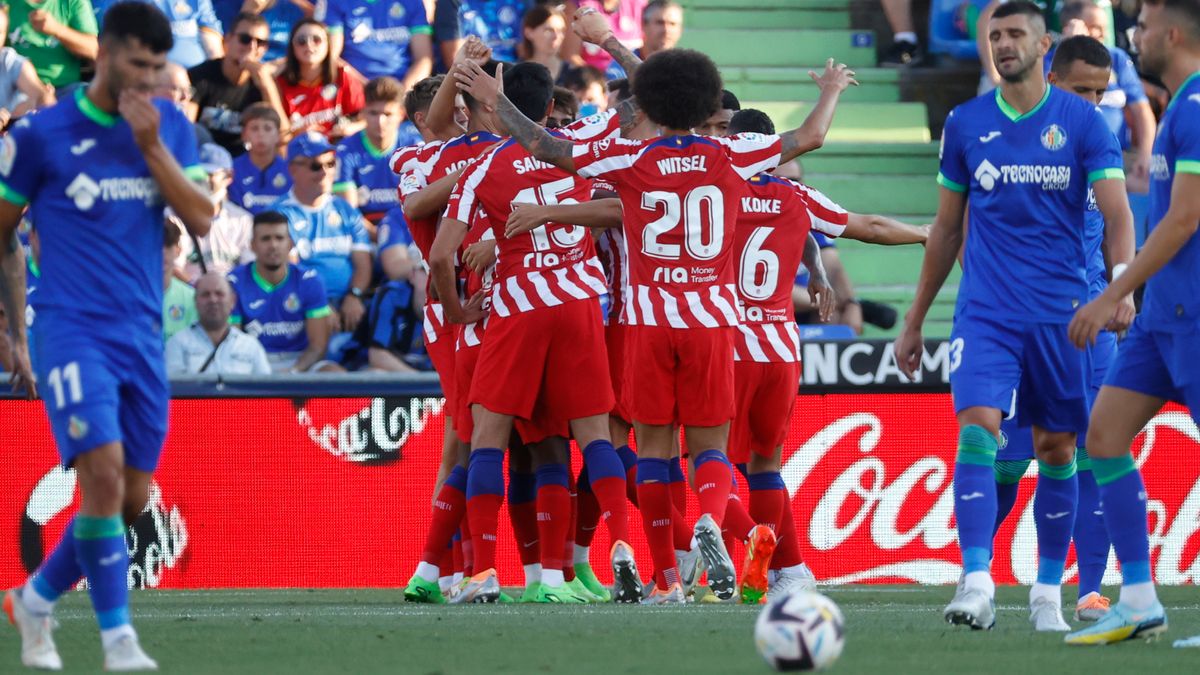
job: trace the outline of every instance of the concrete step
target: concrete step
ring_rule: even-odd
[[[782,67],[805,63],[824,63],[826,59],[832,57],[853,67],[867,67],[875,65],[873,34],[844,30],[760,29],[688,29],[684,31],[680,46],[706,52],[719,66],[775,66]]]
[[[938,145],[934,143],[892,143],[888,144],[870,143],[828,143],[819,150],[804,156],[802,160],[806,173],[815,176],[819,174],[903,174],[917,176],[935,176],[938,169]]]
[[[919,143],[931,142],[924,104],[920,103],[865,103],[847,102],[839,104],[833,124],[827,137],[827,142]],[[792,129],[802,125],[811,108],[811,104],[804,103],[760,102],[743,100],[741,106],[763,110],[772,118],[778,130]]]
[[[777,101],[817,101],[821,92],[808,73],[812,71],[819,74],[825,65],[821,63],[808,66],[786,67],[732,67],[722,68],[722,75],[728,88],[744,100]],[[899,72],[895,69],[869,68],[858,68],[855,73],[860,86],[848,88],[842,95],[841,100],[848,102],[900,102]]]
[[[752,10],[742,7],[697,7],[686,11],[685,24],[687,30],[704,29],[764,28],[833,29],[850,29],[850,16],[848,11],[843,9],[779,6],[777,7],[762,7]]]
[[[805,183],[819,190],[849,211],[869,214],[888,213],[906,216],[935,213],[937,208],[938,187],[935,181],[935,174],[915,175],[883,174],[865,175],[816,173],[806,164]]]

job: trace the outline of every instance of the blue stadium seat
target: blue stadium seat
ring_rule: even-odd
[[[849,325],[834,324],[828,325],[811,324],[807,325],[799,325],[801,341],[840,340],[850,340],[858,337]]]
[[[979,13],[987,4],[987,0],[932,0],[930,10],[929,41],[928,52],[945,55],[960,59],[978,59],[978,53],[976,44],[970,33],[970,23],[974,22]]]

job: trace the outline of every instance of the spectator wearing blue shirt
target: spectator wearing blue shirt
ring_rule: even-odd
[[[242,115],[242,135],[247,151],[233,160],[233,181],[229,189],[229,200],[254,214],[263,212],[291,189],[292,182],[286,162],[279,156],[280,138],[280,118],[277,112],[267,104],[261,102],[250,105]]]
[[[369,80],[386,75],[400,79],[407,91],[414,83],[432,74],[432,31],[424,4],[420,0],[320,0],[314,17],[328,25],[331,36],[331,54],[342,58]]]
[[[363,317],[365,310],[363,299],[371,280],[372,268],[369,237],[364,220],[358,210],[343,199],[331,194],[337,163],[334,148],[324,136],[314,132],[308,132],[298,136],[289,143],[287,157],[289,171],[293,180],[292,190],[271,208],[287,217],[294,246],[294,256],[303,267],[316,270],[325,287],[329,302],[337,312],[338,323],[342,331],[353,331]]]
[[[493,50],[493,58],[499,61],[514,62],[518,60],[517,47],[523,38],[522,21],[526,11],[534,4],[529,0],[461,0],[459,7],[459,20],[462,36],[477,36],[489,47]]]
[[[387,76],[370,81],[365,88],[365,106],[362,115],[367,127],[336,146],[339,163],[338,178],[333,187],[335,193],[360,210],[368,222],[369,232],[392,209],[399,205],[397,191],[398,177],[392,172],[390,158],[399,147],[398,129],[403,116],[404,91],[396,79]]]
[[[186,68],[190,68],[210,59],[219,58],[224,55],[222,21],[215,10],[213,0],[140,0],[157,7],[170,20],[174,42],[167,59]],[[95,0],[92,4],[95,11],[97,25],[101,25],[103,15],[107,8],[120,0]],[[230,18],[237,15],[236,9]]]
[[[289,39],[293,26],[301,20],[313,17],[314,5],[306,0],[247,0],[242,9],[262,15],[267,21],[270,29],[270,44],[265,58],[270,61],[285,57],[289,47]]]

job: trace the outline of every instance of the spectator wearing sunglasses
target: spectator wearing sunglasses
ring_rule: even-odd
[[[364,295],[370,283],[372,274],[371,247],[367,227],[359,210],[332,192],[337,166],[335,149],[323,135],[315,132],[308,132],[298,136],[288,144],[287,155],[288,169],[293,181],[292,190],[271,208],[287,217],[291,238],[294,243],[293,256],[303,268],[316,270],[325,288],[330,305],[335,309],[338,327],[343,331],[353,331],[365,312]]]
[[[236,157],[246,151],[240,134],[242,130],[241,113],[251,104],[261,101],[267,102],[286,121],[282,102],[274,81],[272,68],[262,60],[268,43],[269,29],[265,20],[259,15],[244,13],[237,16],[224,37],[224,57],[207,61],[188,70],[193,88],[193,99],[199,111],[198,123],[208,129],[216,142]]]
[[[363,125],[349,120],[365,107],[363,84],[339,64],[330,52],[328,30],[320,21],[305,19],[293,26],[289,40],[290,47],[285,58],[284,69],[276,80],[293,133],[315,131],[335,140],[353,133]]]

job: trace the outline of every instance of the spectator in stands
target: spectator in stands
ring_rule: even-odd
[[[461,37],[478,36],[492,51],[492,57],[497,61],[514,62],[518,60],[517,49],[522,37],[522,20],[529,7],[533,4],[532,0],[438,0],[438,6],[456,6],[461,33],[442,44],[443,63],[450,64],[461,45]],[[448,13],[448,9],[444,9],[443,14]]]
[[[312,18],[314,13],[314,3],[307,0],[245,0],[240,10],[262,15],[269,24],[270,44],[263,60],[272,61],[284,58],[289,50],[290,39],[293,28],[299,21]]]
[[[568,126],[578,118],[579,106],[578,100],[572,91],[564,87],[556,86],[553,92],[553,109],[547,118],[545,126],[550,129],[560,128]]]
[[[222,38],[222,24],[217,18],[210,0],[153,0],[152,4],[159,8],[171,22],[174,44],[168,55],[168,59],[187,68],[193,67],[210,59],[220,58],[224,53]]]
[[[1099,106],[1110,128],[1116,135],[1123,149],[1131,153],[1127,178],[1130,191],[1145,192],[1148,188],[1150,162],[1156,131],[1156,120],[1145,91],[1132,60],[1124,50],[1110,45],[1108,50],[1112,59],[1112,74],[1108,88]],[[1063,39],[1077,35],[1089,35],[1103,43],[1110,37],[1110,11],[1089,0],[1070,0],[1060,11]],[[1045,59],[1045,71],[1048,77],[1054,51],[1054,47]]]
[[[238,268],[228,277],[236,295],[236,302],[230,322],[258,339],[266,352],[273,372],[339,371],[343,369],[325,359],[329,342],[331,310],[326,300],[326,293],[317,270],[306,270],[288,262],[289,251],[293,248],[287,218],[280,213],[267,211],[254,216],[252,248],[256,260]]]
[[[643,42],[642,27],[643,10],[647,4],[647,0],[568,0],[565,4],[564,14],[568,17],[573,17],[578,8],[588,7],[594,9],[607,20],[614,36],[629,49],[641,48]],[[584,42],[570,30],[570,21],[568,23],[563,49],[563,56],[574,63],[590,65],[603,73],[612,60],[611,56],[599,46]]]
[[[209,272],[196,281],[195,300],[198,321],[175,335],[166,343],[165,358],[168,376],[203,374],[268,376],[272,371],[264,349],[257,339],[244,333],[240,328],[230,325],[230,318],[235,302],[232,288],[223,273]]]
[[[644,60],[656,52],[674,48],[682,37],[683,27],[683,8],[673,0],[651,0],[644,8],[642,14],[642,46],[634,51],[637,56]],[[625,71],[614,59],[606,68],[606,77],[610,80],[627,77]]]
[[[242,115],[242,140],[247,152],[233,160],[233,181],[230,187],[230,200],[253,214],[261,213],[290,190],[292,181],[285,161],[280,155],[281,140],[280,118],[277,112],[267,104],[261,102],[250,105]]]
[[[175,263],[181,252],[180,244],[182,228],[176,217],[170,216],[164,220],[163,271],[163,284],[164,298],[162,324],[162,330],[164,343],[176,333],[190,325],[196,320],[193,289],[179,278]]]
[[[8,0],[9,43],[19,54],[29,59],[41,80],[57,89],[79,82],[81,78],[81,67],[84,61],[95,59],[98,51],[98,27],[90,0],[76,0],[53,2],[38,0]]]
[[[398,131],[403,115],[404,90],[395,78],[385,76],[373,80],[367,84],[365,97],[366,105],[362,115],[366,125],[364,130],[347,139],[336,148],[339,164],[338,177],[333,187],[334,193],[359,209],[366,220],[369,233],[375,238],[375,225],[392,209],[398,206],[397,178],[391,169],[391,156],[399,147]]]
[[[241,12],[227,29],[224,46],[225,52],[223,58],[210,60],[188,70],[194,93],[194,99],[199,111],[198,123],[207,128],[215,141],[236,157],[245,151],[241,136],[242,129],[241,114],[249,105],[262,101],[272,106],[283,120],[283,106],[272,76],[272,68],[262,61],[268,38],[268,25],[261,16]]]
[[[414,365],[423,359],[418,346],[423,342],[421,318],[419,312],[424,303],[425,274],[421,269],[420,253],[414,244],[401,208],[395,207],[380,221],[378,247],[380,262],[386,278],[373,295],[368,314],[356,339],[359,343],[367,346],[367,364],[371,369],[393,372],[407,372],[417,370]]]
[[[341,0],[321,3],[315,16],[329,26],[332,54],[345,60],[367,79],[390,76],[400,79],[406,90],[432,73],[432,32],[424,4],[421,0]]]
[[[740,101],[733,93],[727,90],[722,90],[721,107],[705,123],[694,130],[699,135],[722,137],[726,136],[730,121],[735,113],[741,109]]]
[[[919,47],[912,12],[912,0],[879,0],[893,33],[891,45],[879,62],[880,66],[889,67],[906,66],[915,62],[919,56]]]
[[[180,259],[185,278],[193,283],[206,273],[215,272],[224,275],[229,273],[232,269],[253,259],[250,249],[252,218],[251,214],[228,200],[228,189],[232,180],[232,158],[224,148],[214,144],[206,144],[200,151],[201,166],[208,174],[208,185],[211,196],[218,209],[208,234],[197,239],[191,236],[183,238]]]
[[[572,67],[559,55],[564,40],[566,21],[560,9],[546,5],[536,5],[526,12],[522,24],[522,39],[519,50],[521,60],[539,63],[546,67],[557,84],[561,84]]]
[[[310,131],[319,132],[334,140],[357,132],[363,126],[352,119],[364,106],[363,87],[361,81],[339,65],[329,50],[329,32],[323,23],[312,19],[303,19],[292,28],[283,70],[276,80],[292,134]]]
[[[293,139],[288,146],[287,159],[293,182],[292,190],[271,208],[287,217],[296,259],[306,268],[316,270],[325,288],[328,302],[337,313],[337,323],[343,331],[353,331],[365,313],[364,297],[370,283],[372,271],[369,235],[364,220],[358,210],[343,199],[331,193],[337,164],[334,147],[322,135],[308,132]]]
[[[244,0],[212,0],[215,15],[223,27],[227,27],[234,21],[236,16],[242,11]]]
[[[573,92],[580,104],[579,117],[586,117],[595,114],[607,106],[608,98],[604,73],[595,67],[589,65],[569,70],[562,83],[565,87]]]
[[[12,48],[4,45],[8,32],[8,15],[6,7],[0,7],[0,129],[6,127],[11,119],[21,116],[35,109],[52,105],[56,100],[54,88],[41,80],[32,62]]]
[[[187,70],[178,64],[172,62],[168,62],[160,73],[160,79],[153,93],[157,97],[171,100],[176,106],[190,120],[196,119],[197,113],[197,108],[193,100],[193,90]],[[192,121],[198,148],[207,143],[213,143],[212,135],[206,128]]]

